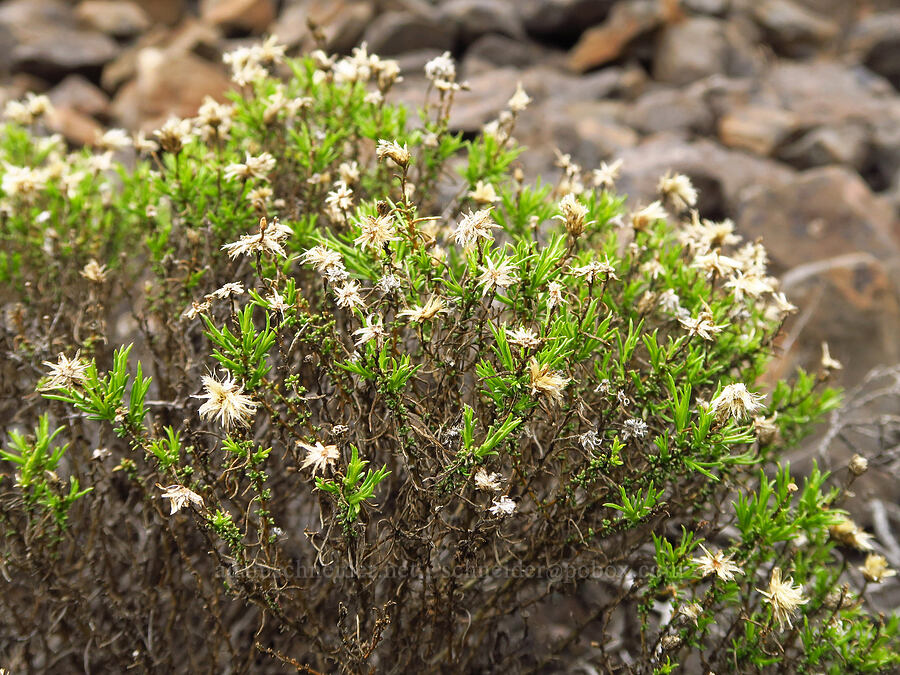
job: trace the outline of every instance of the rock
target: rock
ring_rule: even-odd
[[[723,16],[729,11],[731,4],[730,0],[682,0],[682,4],[686,9],[699,14],[703,14],[715,16]]]
[[[103,127],[92,117],[72,107],[66,106],[56,107],[48,120],[48,126],[52,132],[61,134],[66,140],[75,145],[91,145],[103,134]]]
[[[101,84],[106,91],[114,92],[124,83],[136,75],[138,55],[145,49],[152,47],[166,50],[174,54],[192,52],[209,60],[217,62],[221,60],[221,47],[222,35],[218,29],[193,17],[187,17],[178,26],[170,30],[163,27],[156,27],[143,35],[135,45],[125,50],[114,60],[105,66],[101,78]]]
[[[371,52],[385,56],[391,56],[414,50],[430,48],[440,50],[452,50],[455,45],[455,28],[445,22],[441,22],[430,15],[415,15],[394,11],[383,13],[374,20],[365,31],[365,39]]]
[[[677,4],[668,3],[655,0],[635,0],[615,4],[604,23],[585,32],[570,52],[569,65],[574,70],[583,72],[605,64],[618,58],[632,41],[669,20],[673,20],[678,14]]]
[[[900,11],[874,14],[865,18],[855,25],[848,38],[848,48],[866,67],[890,81],[895,88],[900,90]]]
[[[30,73],[49,79],[57,79],[71,72],[98,72],[102,65],[115,57],[120,49],[112,39],[101,33],[80,28],[74,13],[69,6],[55,0],[14,0],[0,6],[0,26],[9,30],[15,42],[9,57],[9,65],[13,69]]]
[[[132,0],[144,10],[153,22],[174,25],[181,19],[185,11],[185,0]]]
[[[117,38],[128,38],[147,30],[151,24],[150,20],[146,13],[138,4],[125,0],[87,0],[79,5],[76,10],[77,17],[84,25]]]
[[[542,38],[570,44],[580,36],[586,28],[605,20],[616,0],[517,0],[516,7],[529,34]]]
[[[805,133],[797,139],[779,150],[777,157],[797,168],[804,169],[831,164],[842,164],[861,171],[868,159],[869,131],[863,123],[850,121],[833,127],[817,127]]]
[[[690,141],[673,134],[660,134],[648,138],[638,146],[623,150],[620,156],[623,160],[622,176],[616,187],[620,192],[628,195],[630,202],[646,204],[658,197],[656,188],[659,178],[669,170],[677,171],[688,175],[699,190],[699,209],[705,217],[719,219],[734,215],[754,185],[775,185],[789,181],[795,172],[781,163],[726,149],[708,139]]]
[[[715,122],[712,112],[702,97],[693,92],[681,89],[660,89],[644,94],[634,103],[628,116],[628,123],[643,133],[649,134],[667,131],[688,130],[695,133],[710,134],[714,128]]]
[[[110,102],[109,97],[100,89],[81,75],[74,74],[68,76],[47,94],[55,108],[69,108],[85,115],[95,117],[104,117],[108,115]]]
[[[465,56],[466,61],[475,60],[494,66],[509,66],[521,68],[535,65],[539,63],[551,63],[556,59],[557,53],[548,50],[537,44],[527,40],[510,38],[502,35],[488,34],[475,41],[468,49]]]
[[[669,25],[664,29],[657,44],[654,58],[653,75],[656,80],[673,84],[686,84],[709,75],[726,72],[729,52],[729,46],[724,33],[724,24],[719,20],[707,17],[697,17]]]
[[[847,120],[865,120],[900,119],[900,101],[890,83],[863,67],[849,67],[840,63],[827,61],[800,62],[780,61],[768,72],[760,89],[770,91],[773,98],[796,115],[804,126],[828,125]]]
[[[339,0],[311,0],[307,3],[291,5],[284,9],[272,29],[273,33],[279,36],[279,40],[290,47],[301,46],[311,49],[314,45],[307,26],[307,19],[313,22],[325,37],[325,47],[329,52],[348,53],[360,40],[366,28],[374,16],[374,10],[371,2]]]
[[[133,129],[140,128],[146,130],[158,127],[171,115],[186,117],[196,114],[197,109],[207,95],[220,100],[231,87],[231,82],[226,76],[221,65],[211,63],[191,53],[175,53],[157,48],[146,48],[139,53],[137,59],[137,76],[118,92],[113,102],[112,111],[117,125]]]
[[[746,105],[732,111],[720,119],[718,132],[721,142],[728,147],[743,149],[762,156],[769,156],[788,136],[797,126],[796,117],[790,112],[776,108],[757,105]]]
[[[870,140],[870,152],[869,163],[867,167],[867,178],[876,190],[892,190],[900,198],[900,127],[894,120],[888,119],[878,120],[874,126]],[[899,208],[900,201],[896,201]]]
[[[522,75],[519,71],[509,68],[501,68],[477,75],[469,79],[470,90],[459,92],[456,96],[454,106],[451,111],[450,122],[451,129],[471,133],[479,131],[484,124],[497,117],[515,91],[517,81],[522,80]]]
[[[201,0],[201,17],[212,24],[220,27],[226,31],[247,31],[257,34],[265,32],[276,17],[276,8],[273,0]]]
[[[611,157],[618,157],[625,149],[633,147],[638,144],[640,137],[630,126],[626,126],[614,113],[614,106],[609,106],[613,102],[580,101],[564,106],[561,111],[556,111],[557,105],[551,101],[544,106],[553,109],[556,114],[553,123],[554,144],[566,152],[571,152],[585,166],[597,166],[601,160]],[[536,116],[538,124],[552,116],[537,114]],[[568,130],[572,140],[566,142],[563,135]],[[624,113],[624,105],[619,109]]]
[[[838,34],[840,29],[837,23],[790,0],[762,0],[754,6],[753,15],[759,23],[766,31],[769,39],[780,53],[794,57],[808,56],[813,52],[814,48],[834,39]]]
[[[812,261],[834,258],[855,251],[861,251],[885,260],[900,255],[900,248],[896,239],[894,214],[886,202],[874,194],[856,172],[847,168],[830,166],[805,171],[782,183],[759,188],[754,195],[743,203],[738,214],[738,223],[749,237],[764,236],[773,258],[785,270]],[[797,245],[801,240],[805,246]]]
[[[806,324],[796,351],[817,353],[822,340],[828,341],[834,354],[858,377],[877,364],[897,362],[900,357],[900,343],[896,338],[900,325],[898,306],[897,263],[899,252],[895,216],[888,202],[874,194],[854,171],[841,167],[825,167],[806,171],[780,183],[758,188],[743,203],[736,218],[740,232],[749,238],[763,236],[775,271],[784,272],[782,287],[792,301],[804,308]]]
[[[439,21],[446,21],[456,26],[457,35],[462,47],[467,47],[477,39],[484,35],[502,35],[523,40],[526,35],[517,10],[512,4],[501,0],[450,0],[440,5],[437,17]]]

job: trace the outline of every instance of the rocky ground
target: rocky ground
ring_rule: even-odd
[[[0,102],[29,90],[47,91],[57,108],[53,127],[75,144],[92,143],[103,126],[154,129],[171,114],[191,116],[206,94],[220,98],[230,85],[220,55],[253,36],[274,33],[295,52],[312,47],[307,17],[321,27],[330,51],[344,53],[365,40],[374,53],[399,59],[406,78],[395,95],[414,104],[425,88],[422,65],[445,50],[452,51],[471,90],[460,94],[452,122],[457,129],[474,133],[504,105],[520,80],[535,102],[522,117],[516,137],[533,150],[524,159],[531,175],[553,176],[555,147],[589,169],[612,157],[625,160],[620,187],[637,203],[651,199],[658,177],[670,168],[688,174],[702,190],[701,209],[708,218],[732,217],[745,237],[764,237],[788,297],[802,308],[783,341],[784,357],[771,376],[777,377],[798,363],[815,368],[823,339],[845,366],[838,374],[843,385],[857,386],[873,366],[900,363],[900,31],[900,0],[282,0],[6,0],[0,4],[0,68],[4,73]],[[879,470],[873,494],[896,501],[897,458]],[[881,409],[870,418],[884,421]]]

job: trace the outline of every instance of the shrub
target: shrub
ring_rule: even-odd
[[[605,671],[875,672],[896,666],[897,619],[872,614],[840,547],[872,545],[836,506],[847,485],[815,469],[799,486],[780,459],[838,399],[821,373],[799,373],[764,396],[756,390],[791,305],[766,273],[766,252],[758,242],[743,242],[730,223],[701,220],[689,180],[671,173],[660,181],[661,200],[629,214],[614,190],[617,164],[588,173],[560,154],[561,180],[527,185],[516,165],[515,123],[531,99],[519,86],[498,119],[470,141],[448,129],[458,81],[448,55],[428,63],[429,93],[415,125],[404,108],[384,102],[400,71],[362,48],[339,60],[320,51],[295,61],[272,40],[228,55],[239,90],[226,105],[207,100],[195,119],[170,121],[149,138],[110,131],[93,150],[67,154],[60,139],[40,135],[44,101],[29,98],[3,132],[3,244],[0,279],[7,302],[3,337],[6,433],[2,487],[3,660],[22,670],[301,672],[554,672],[580,662]],[[889,574],[875,560],[866,573],[870,582]]]

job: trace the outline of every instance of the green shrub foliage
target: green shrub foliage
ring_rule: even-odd
[[[558,182],[529,184],[517,167],[516,121],[531,99],[519,86],[497,119],[470,141],[448,130],[453,101],[462,86],[447,54],[428,63],[426,102],[417,115],[387,101],[400,70],[361,48],[345,59],[318,52],[293,60],[272,40],[228,55],[238,89],[227,104],[207,100],[197,116],[133,137],[115,129],[79,153],[42,132],[46,101],[37,96],[8,106],[2,144],[0,287],[4,304],[0,485],[3,663],[17,672],[561,672],[580,662],[602,672],[885,672],[897,666],[897,619],[869,612],[862,576],[846,564],[852,547],[870,548],[873,542],[836,508],[848,481],[821,473],[795,479],[778,460],[838,398],[824,383],[828,371],[799,374],[767,391],[760,382],[791,306],[767,272],[763,245],[742,240],[731,223],[702,220],[689,179],[670,173],[660,180],[660,201],[629,211],[614,190],[618,164],[588,172],[560,154]],[[865,584],[891,574],[870,556]]]

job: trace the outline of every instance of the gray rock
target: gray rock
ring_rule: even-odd
[[[515,4],[527,31],[534,36],[571,43],[589,27],[605,20],[616,0],[518,0]]]
[[[503,35],[520,40],[524,40],[525,32],[519,14],[514,5],[503,0],[450,0],[440,5],[437,19],[442,22],[446,21],[456,26],[457,34],[462,47],[466,47],[483,35],[494,34]]]
[[[726,72],[729,48],[725,35],[723,22],[710,17],[696,17],[682,22],[671,24],[663,29],[655,50],[653,73],[654,79],[673,84],[686,84],[709,75]]]
[[[668,131],[684,130],[702,134],[709,134],[714,130],[715,120],[709,107],[697,91],[689,91],[681,89],[660,89],[643,94],[632,106],[628,116],[628,123],[643,133],[650,134]]]
[[[313,42],[307,26],[307,19],[311,20],[323,34],[327,51],[338,53],[348,53],[360,40],[366,28],[375,15],[372,3],[358,0],[312,0],[299,4],[293,4],[282,10],[271,31],[278,36],[279,40],[291,47],[313,48]]]
[[[120,50],[114,40],[99,32],[80,28],[72,8],[56,0],[15,0],[0,6],[0,27],[7,28],[15,43],[9,56],[9,64],[11,68],[54,80],[67,73],[98,70],[102,65],[115,57]]]
[[[867,162],[870,132],[866,124],[850,121],[833,127],[818,127],[804,133],[796,140],[784,146],[776,155],[796,168],[804,169],[832,164],[842,164],[861,171]]]
[[[472,59],[496,66],[509,66],[521,68],[558,60],[561,64],[564,58],[563,53],[553,52],[533,42],[521,39],[517,39],[495,34],[487,34],[475,41],[468,49],[465,56],[466,61]]]
[[[409,14],[405,12],[391,11],[379,15],[367,28],[364,38],[368,44],[371,52],[385,56],[391,56],[410,51],[429,48],[440,50],[451,50],[455,47],[456,37],[455,27],[445,22],[441,22],[431,16]]]
[[[74,74],[67,77],[47,94],[55,107],[66,107],[71,108],[81,113],[92,116],[104,116],[108,114],[110,101],[108,96],[100,89],[81,75]]]

